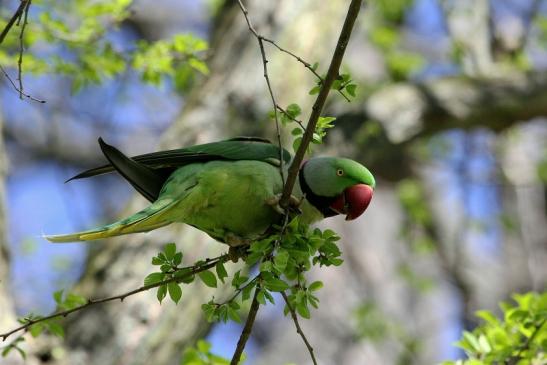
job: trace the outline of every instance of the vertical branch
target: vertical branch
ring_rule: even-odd
[[[19,42],[19,47],[18,70],[19,94],[20,99],[23,99],[24,94],[23,93],[22,69],[24,47],[24,34],[28,21],[28,14],[29,10],[32,0],[28,0],[24,9],[24,14],[19,15],[18,25],[20,25]],[[22,19],[22,25],[21,22],[21,17]]]
[[[272,102],[277,135],[277,140],[279,148],[280,170],[281,177],[283,185],[285,184],[284,171],[284,163],[283,148],[281,140],[281,135],[278,115],[277,104],[269,78],[267,65],[268,61],[266,57],[264,46],[264,42],[266,39],[260,34],[256,30],[253,26],[248,16],[248,11],[240,0],[238,1],[239,6],[243,13],[248,27],[251,32],[257,39],[259,46],[261,54],[263,66],[263,75],[266,81],[269,92]]]
[[[245,325],[238,341],[237,346],[231,361],[229,365],[238,365],[240,361],[242,354],[252,330],[259,307],[259,303],[257,298],[260,288],[257,284],[254,294],[250,309],[247,318]]]
[[[19,6],[6,25],[0,34],[0,44],[2,43],[9,32],[10,30],[18,19],[20,19],[25,10],[29,6],[30,0],[22,0],[19,5]]]
[[[25,97],[33,101],[41,103],[45,103],[45,100],[35,98],[28,94],[24,93],[22,81],[22,65],[24,48],[23,47],[23,38],[28,19],[28,13],[32,0],[21,0],[19,6],[6,25],[0,33],[0,44],[2,43],[12,27],[16,24],[21,26],[19,37],[19,43],[20,45],[18,63],[18,80],[19,86],[17,86],[4,68],[0,64],[0,71],[6,78],[15,90],[18,92],[21,99]]]
[[[321,88],[313,107],[302,141],[290,167],[287,179],[285,183],[280,203],[281,207],[288,207],[290,198],[302,160],[315,131],[316,125],[320,116],[333,83],[339,76],[339,69],[363,0],[352,0],[349,7],[330,65],[325,78],[321,84]],[[278,106],[272,91],[267,69],[267,62],[263,42],[267,41],[273,44],[275,43],[267,40],[256,31],[249,20],[248,13],[242,2],[238,0],[238,4],[244,15],[249,29],[258,40],[263,62],[264,74],[273,104],[278,135],[278,141],[280,148],[280,155],[281,169],[283,169],[283,158],[278,118]],[[245,325],[230,364],[234,365],[238,364],[247,341],[251,333],[259,306],[257,298],[260,288],[257,286]],[[299,333],[302,337],[310,353],[313,362],[316,363],[312,348],[300,328],[295,312],[291,308],[291,314]],[[286,213],[284,228],[289,220]],[[283,293],[284,298],[290,308],[287,296]],[[281,234],[285,231],[283,227]]]
[[[289,204],[289,199],[293,188],[302,162],[306,151],[315,131],[315,128],[333,83],[339,75],[339,69],[352,32],[353,27],[361,6],[363,0],[352,0],[347,13],[328,71],[312,109],[310,117],[300,145],[290,166],[287,179],[280,202],[281,207],[287,207]]]
[[[300,335],[305,344],[307,348],[311,358],[314,365],[317,365],[317,361],[315,357],[313,348],[307,339],[299,324],[297,315],[294,309],[291,304],[290,304],[287,296],[285,292],[281,292],[281,294],[288,308],[296,328],[297,333]]]

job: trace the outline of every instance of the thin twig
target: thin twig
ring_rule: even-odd
[[[303,59],[292,52],[280,46],[274,41],[265,37],[262,36],[262,40],[271,44],[276,47],[279,51],[283,52],[291,56],[304,65],[308,70],[314,74],[318,80],[322,83],[324,82],[323,78],[321,77],[310,63],[304,60]],[[351,101],[348,96],[344,94],[342,90],[337,90],[346,100],[346,101],[350,102]]]
[[[214,303],[218,306],[221,306],[232,302],[233,301],[240,295],[243,290],[250,286],[255,284],[256,280],[258,280],[259,276],[258,274],[256,277],[255,277],[251,280],[245,285],[237,289],[235,293],[228,299],[221,303]]]
[[[93,305],[104,303],[117,300],[123,301],[127,297],[173,282],[179,282],[187,278],[200,272],[205,271],[215,266],[220,261],[227,261],[229,254],[224,254],[212,259],[207,259],[204,264],[196,265],[179,269],[182,270],[191,270],[183,275],[178,276],[174,276],[168,279],[152,284],[142,286],[138,288],[115,296],[98,299],[90,299],[84,304],[68,310],[60,311],[48,316],[29,320],[24,324],[6,333],[0,334],[0,338],[4,341],[12,334],[22,330],[26,330],[34,324],[42,322],[59,317],[65,317],[72,313],[84,309]]]
[[[299,323],[297,315],[294,309],[291,304],[290,304],[287,296],[285,292],[284,291],[280,293],[283,297],[288,308],[296,328],[297,333],[300,335],[305,344],[307,348],[311,358],[314,365],[318,365],[314,354],[314,350],[313,348],[307,339],[300,326]]]
[[[251,333],[258,310],[259,309],[258,294],[261,289],[257,284],[254,294],[250,309],[247,318],[245,325],[238,341],[236,349],[229,365],[238,365],[240,361],[242,354],[248,339]]]
[[[6,25],[0,34],[0,44],[2,43],[12,27],[15,23],[21,16],[30,2],[30,0],[22,0],[19,5],[19,6]]]
[[[279,105],[276,105],[276,108],[283,114],[288,118],[293,121],[297,123],[303,129],[301,130],[305,130],[305,128],[301,120],[299,120],[290,115],[286,110]]]
[[[363,0],[352,0],[341,32],[328,70],[316,100],[312,108],[311,114],[299,148],[296,153],[289,170],[287,179],[280,202],[281,207],[288,207],[291,193],[297,178],[300,167],[309,144],[311,142],[315,128],[333,83],[338,76],[339,69],[347,46],[350,38],[353,27],[361,6]]]
[[[31,5],[32,0],[28,0],[24,10],[24,14],[21,14],[18,21],[18,25],[20,25],[19,42],[19,47],[18,70],[19,92],[20,99],[23,99],[23,89],[22,72],[22,68],[24,48],[24,34],[26,27],[28,23],[28,15],[29,9]],[[23,18],[22,25],[20,22],[21,18]]]
[[[32,0],[21,0],[19,6],[6,25],[0,34],[0,45],[4,41],[11,28],[16,24],[21,26],[21,30],[19,36],[19,41],[20,45],[18,63],[18,80],[19,86],[17,86],[13,80],[2,66],[0,64],[0,70],[4,75],[12,86],[19,94],[20,98],[26,97],[30,100],[41,103],[45,103],[45,100],[38,99],[28,94],[24,93],[22,79],[22,67],[24,47],[23,46],[23,38],[28,19],[28,14]],[[21,25],[21,20],[23,21]]]
[[[266,57],[263,41],[267,40],[256,31],[251,22],[248,16],[248,11],[240,0],[238,1],[239,6],[244,15],[247,24],[249,29],[256,38],[258,42],[261,54],[263,66],[263,75],[266,81],[270,96],[272,101],[277,135],[277,140],[279,147],[280,171],[282,182],[285,185],[284,168],[284,161],[283,148],[281,140],[281,134],[278,115],[277,108],[276,109],[277,104],[269,78],[267,65],[268,61]]]
[[[41,99],[38,99],[30,95],[25,93],[17,86],[13,80],[2,66],[0,64],[0,70],[8,80],[14,89],[21,95],[33,101],[40,103],[46,103],[46,101]]]

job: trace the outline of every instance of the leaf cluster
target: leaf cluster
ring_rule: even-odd
[[[302,122],[297,119],[301,114],[301,108],[298,104],[294,103],[287,106],[286,109],[282,109],[281,121],[284,127],[291,123],[296,122],[299,126],[292,128],[291,133],[295,138],[293,142],[293,151],[297,151],[302,141],[305,129],[303,126]],[[325,116],[326,117],[319,117],[311,142],[316,145],[323,143],[323,139],[326,135],[328,129],[334,128],[334,122],[337,118]],[[310,150],[311,146],[307,149]]]
[[[28,327],[28,331],[34,339],[45,331],[60,338],[64,338],[65,333],[59,318],[50,318],[34,324]],[[71,293],[65,293],[61,290],[54,292],[53,297],[57,306],[57,310],[62,311],[73,309],[86,303],[87,301],[84,297]],[[5,357],[13,350],[17,351],[24,360],[26,357],[26,352],[21,346],[25,341],[24,334],[17,337],[10,343],[2,348],[1,356]],[[17,320],[21,324],[28,324],[41,319],[43,316],[31,314]]]
[[[207,42],[193,34],[177,34],[170,39],[151,42],[140,41],[132,45],[122,44],[118,39],[127,37],[119,28],[131,15],[132,0],[99,0],[91,2],[87,0],[78,0],[60,3],[53,0],[38,0],[32,2],[33,13],[29,18],[23,40],[24,52],[23,68],[25,72],[40,74],[54,73],[68,76],[72,82],[72,91],[76,92],[91,84],[98,84],[132,70],[141,75],[143,81],[157,85],[166,78],[173,78],[178,91],[185,91],[191,86],[197,74],[208,75],[208,68],[203,59],[203,52],[209,48]],[[19,39],[13,34],[6,38],[5,45],[0,52],[0,64],[5,67],[17,68],[20,49]],[[0,22],[0,27],[5,26],[7,15]]]
[[[471,332],[464,331],[461,339],[457,342],[457,346],[463,349],[468,357],[468,360],[448,361],[442,365],[468,365],[501,364],[528,365],[543,364],[547,363],[547,292],[541,293],[530,292],[525,294],[516,294],[512,296],[515,303],[501,303],[500,305],[503,315],[501,319],[497,318],[492,312],[484,310],[479,311],[475,314],[484,322]]]
[[[186,348],[184,352],[181,360],[180,365],[226,365],[230,364],[230,360],[214,354],[211,351],[211,344],[208,342],[203,340],[199,340],[195,346]],[[241,362],[243,364],[244,357]]]

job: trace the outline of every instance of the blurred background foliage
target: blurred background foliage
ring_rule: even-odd
[[[469,356],[468,364],[493,363],[526,351],[518,348],[545,317],[545,294],[514,295],[518,307],[496,306],[516,293],[544,292],[547,275],[547,123],[547,3],[540,0],[370,0],[362,11],[342,67],[351,76],[356,97],[351,103],[332,92],[324,115],[338,117],[316,154],[347,155],[370,167],[379,180],[374,202],[363,217],[351,225],[335,218],[320,224],[341,233],[345,264],[312,273],[326,284],[319,292],[320,308],[302,325],[322,364],[429,364]],[[13,326],[16,315],[51,312],[57,304],[50,294],[64,288],[95,298],[136,287],[150,270],[150,260],[159,245],[175,240],[189,259],[209,256],[223,248],[187,226],[135,238],[116,239],[102,244],[52,246],[40,238],[42,232],[74,231],[108,221],[144,204],[119,177],[110,176],[64,185],[63,181],[78,171],[103,162],[96,140],[100,135],[130,155],[242,135],[256,135],[274,139],[274,125],[268,117],[272,108],[263,77],[260,53],[235,2],[218,0],[75,0],[71,1],[33,0],[28,13],[28,25],[15,25],[0,46],[0,63],[16,86],[22,43],[22,91],[47,103],[43,104],[22,98],[5,76],[0,90],[2,125],[0,169],[5,187],[0,189],[5,215],[1,215],[0,295],[1,329]],[[199,308],[213,293],[200,286],[184,292],[180,305],[154,303],[154,294],[92,310],[64,321],[66,341],[42,336],[25,344],[29,363],[85,364],[175,364],[197,358],[214,363],[217,354],[230,357],[241,327],[235,324],[208,326]],[[325,72],[347,6],[345,1],[255,1],[247,3],[252,21],[261,33]],[[262,307],[247,353],[247,364],[310,363],[289,319],[282,320],[282,307]],[[308,94],[317,81],[301,64],[272,47],[267,47],[270,76],[279,105],[300,104],[304,121],[314,98]],[[20,2],[3,1],[0,10],[3,29]],[[532,357],[545,350],[544,332],[530,340]],[[282,140],[289,147],[295,138],[287,127]],[[1,362],[17,364],[22,359],[12,354]]]

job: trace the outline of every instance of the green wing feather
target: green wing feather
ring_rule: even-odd
[[[177,168],[193,163],[200,162],[205,162],[215,160],[252,160],[265,161],[279,165],[279,159],[281,155],[279,147],[266,140],[254,137],[239,137],[233,139],[217,142],[191,146],[186,148],[155,152],[131,157],[131,159],[148,167],[156,170],[165,175]],[[87,170],[67,180],[67,182],[76,179],[85,178],[112,172],[116,169],[112,164],[108,164]],[[284,163],[289,163],[291,159],[291,154],[283,148],[282,153]],[[99,138],[99,143],[103,146],[104,142]]]

